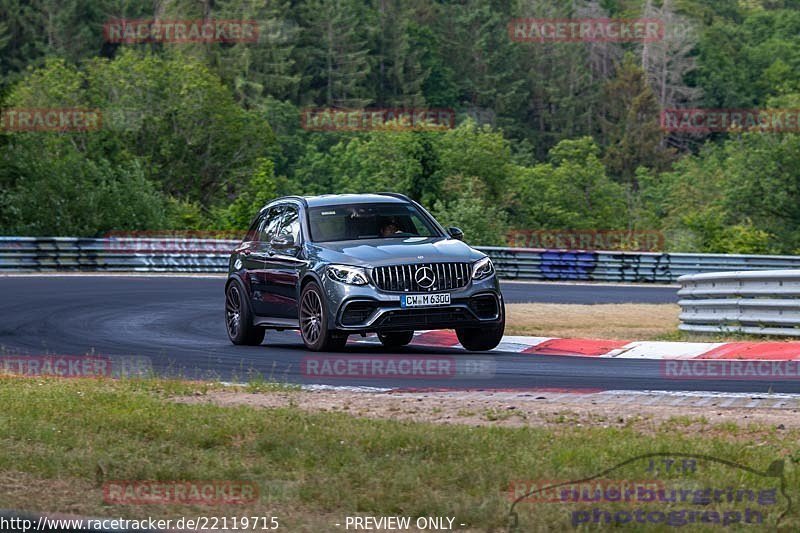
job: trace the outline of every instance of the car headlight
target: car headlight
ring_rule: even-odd
[[[494,274],[495,271],[492,263],[489,257],[486,257],[473,264],[472,269],[472,280],[481,280],[489,277]]]
[[[354,285],[366,285],[368,282],[366,272],[363,268],[344,265],[329,265],[326,271],[329,278],[342,283]]]

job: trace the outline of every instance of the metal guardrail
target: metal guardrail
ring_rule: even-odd
[[[120,237],[98,238],[46,237],[0,237],[0,271],[112,271],[173,272],[226,272],[229,252],[239,243],[235,240],[180,238],[166,236],[162,238],[140,238]],[[763,270],[800,268],[800,256],[774,256],[633,252],[548,250],[523,248],[478,247],[491,256],[501,277],[506,279],[560,281],[649,282],[672,283],[685,274],[739,270]]]
[[[553,280],[674,283],[683,275],[700,273],[739,270],[762,270],[800,268],[800,256],[774,256],[677,253],[548,250],[517,248],[480,247],[491,256],[501,276],[508,279]]]
[[[192,239],[168,237],[160,238],[90,238],[55,237],[0,237],[0,271],[53,271],[166,272],[227,272],[229,253],[240,241],[215,239]]]
[[[800,337],[800,270],[773,270],[708,273],[680,276],[679,304],[681,308],[679,329],[694,332],[736,332]]]

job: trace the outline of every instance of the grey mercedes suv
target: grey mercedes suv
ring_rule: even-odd
[[[407,197],[396,193],[326,195],[307,197],[288,196],[274,200],[260,210],[244,239],[230,256],[225,305],[227,333],[233,344],[259,345],[267,330],[299,329],[307,349],[317,351],[342,350],[350,334],[376,333],[385,346],[395,348],[408,344],[417,330],[454,329],[462,346],[468,350],[490,350],[501,342],[505,324],[505,308],[491,258],[462,242],[463,233],[457,228],[444,229],[424,208]]]

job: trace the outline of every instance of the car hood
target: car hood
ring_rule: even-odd
[[[472,262],[486,256],[459,240],[447,238],[417,238],[356,240],[326,243],[312,243],[310,252],[325,262],[367,266],[376,266],[425,262]]]

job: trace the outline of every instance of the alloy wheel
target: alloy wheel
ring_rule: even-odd
[[[232,283],[229,287],[226,293],[226,322],[229,336],[232,338],[236,338],[239,333],[241,326],[241,295],[237,286]]]
[[[315,290],[307,290],[303,296],[301,304],[300,320],[301,330],[303,336],[306,342],[313,344],[317,342],[322,332],[322,303],[319,296]]]

